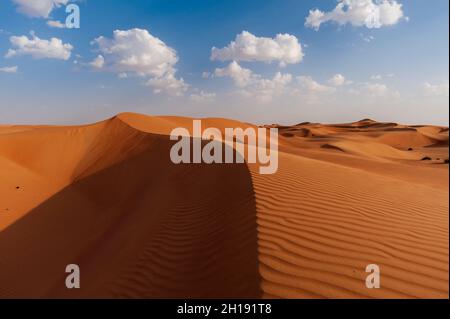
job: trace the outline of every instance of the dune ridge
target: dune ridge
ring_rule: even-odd
[[[367,119],[352,123],[336,124],[302,123],[292,126],[270,125],[280,129],[279,171],[272,175],[260,175],[255,164],[215,164],[177,165],[170,163],[169,152],[172,143],[168,137],[173,127],[192,127],[192,118],[151,116],[124,112],[106,121],[78,126],[0,126],[0,288],[0,298],[32,297],[95,298],[103,297],[136,298],[448,298],[448,190],[448,128],[433,126],[411,126],[394,123],[382,123]],[[78,263],[82,270],[82,289],[69,291],[64,287],[65,264]],[[365,288],[365,266],[372,263],[381,266],[381,289]],[[202,119],[202,128],[257,127],[253,124],[218,118]],[[421,161],[426,156],[432,160]]]

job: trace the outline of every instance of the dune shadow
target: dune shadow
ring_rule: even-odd
[[[173,164],[169,156],[172,143],[167,136],[147,134],[141,141],[146,145],[136,154],[102,170],[87,174],[47,200],[0,233],[0,297],[13,298],[198,298],[257,298],[261,295],[257,240],[256,205],[251,176],[246,164]],[[81,270],[81,289],[68,290],[65,286],[65,269],[68,264],[78,264]]]

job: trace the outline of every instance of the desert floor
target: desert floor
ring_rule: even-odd
[[[153,117],[130,113],[124,113],[106,121],[84,126],[0,126],[0,298],[46,298],[50,297],[191,298],[449,298],[449,213],[448,128],[432,126],[411,126],[365,120],[353,123],[330,125],[303,123],[292,126],[269,125],[279,128],[279,169],[275,175],[260,175],[256,164],[173,164],[168,156],[173,143],[168,137],[173,127],[192,127],[192,119],[177,117]],[[65,285],[67,264],[78,264],[81,269],[81,289],[68,290]],[[365,284],[367,264],[378,264],[381,271],[381,289],[368,289]],[[254,127],[237,121],[210,118],[201,120],[204,127]]]

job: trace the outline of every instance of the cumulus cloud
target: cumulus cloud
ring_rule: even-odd
[[[424,83],[423,87],[427,95],[432,96],[449,96],[449,83],[433,84],[432,84],[428,82]]]
[[[257,76],[253,84],[245,89],[242,93],[252,98],[257,99],[263,102],[267,102],[271,101],[274,96],[278,96],[282,94],[288,90],[288,86],[292,81],[292,74],[282,74],[281,72],[277,72],[272,79],[262,78]]]
[[[281,66],[298,63],[302,60],[304,56],[301,45],[295,36],[287,34],[278,34],[275,38],[261,37],[256,36],[247,31],[244,31],[237,35],[234,41],[233,41],[227,46],[221,49],[214,47],[212,49],[211,56],[211,60],[228,61],[243,61],[252,62],[256,61],[263,62],[271,62],[275,61],[279,62]]]
[[[345,84],[346,82],[346,81],[345,77],[341,74],[336,74],[328,80],[328,83],[334,86],[341,86]]]
[[[98,55],[96,58],[89,63],[92,67],[96,69],[102,69],[105,63],[104,57],[102,55]]]
[[[17,73],[18,69],[18,66],[12,66],[8,67],[0,67],[0,73]]]
[[[364,26],[368,28],[378,28],[385,26],[393,25],[399,22],[404,15],[403,13],[402,4],[401,4],[394,0],[338,0],[339,2],[333,10],[328,12],[324,12],[318,9],[310,10],[308,17],[306,19],[305,26],[318,30],[322,24],[330,21],[341,25],[350,24],[354,26]]]
[[[73,47],[70,43],[63,43],[61,39],[56,38],[52,38],[49,40],[41,39],[32,33],[30,39],[26,36],[14,36],[10,37],[10,41],[13,47],[12,49],[9,49],[5,57],[8,58],[25,55],[29,55],[37,59],[41,59],[45,58],[54,59],[68,60],[70,58]]]
[[[310,94],[325,93],[332,93],[336,91],[337,90],[333,87],[327,86],[319,83],[314,80],[311,76],[298,76],[297,79],[303,92]]]
[[[176,96],[180,96],[188,90],[188,86],[183,79],[177,79],[173,73],[167,73],[161,77],[155,77],[148,80],[147,85],[153,88],[153,92],[157,94],[161,93],[165,93]]]
[[[147,30],[134,28],[126,31],[116,30],[113,33],[113,38],[98,37],[91,43],[98,45],[98,49],[104,58],[106,63],[111,69],[121,72],[131,72],[149,76],[160,77],[168,73],[173,72],[174,66],[178,61],[177,52],[168,46],[158,38],[150,34]]]
[[[31,17],[48,18],[53,9],[58,7],[62,5],[66,5],[70,0],[12,0],[17,6],[17,10],[22,13]]]
[[[232,61],[227,67],[223,68],[217,68],[213,74],[217,77],[228,77],[232,78],[235,83],[237,87],[244,87],[250,84],[253,80],[254,76],[251,70],[241,67],[236,61]]]
[[[246,97],[255,98],[263,102],[271,101],[274,96],[282,94],[292,80],[292,74],[283,74],[280,72],[276,73],[273,78],[264,78],[260,75],[254,74],[251,70],[241,67],[236,61],[232,61],[226,68],[219,68],[215,70],[214,75],[216,77],[230,77],[234,82],[235,86],[239,88],[238,93],[239,93]]]
[[[270,102],[275,96],[279,96],[286,93],[292,95],[305,95],[310,96],[328,94],[336,92],[336,87],[324,85],[317,82],[310,76],[297,76],[297,86],[293,82],[293,77],[291,74],[278,72],[271,78],[265,78],[258,74],[253,73],[250,69],[242,68],[236,61],[232,61],[226,68],[217,68],[212,76],[217,77],[228,77],[232,79],[240,94],[246,97],[257,99],[263,102]],[[340,86],[349,83],[342,74],[335,74],[329,81],[334,83],[335,86]]]
[[[99,56],[90,63],[93,66],[97,65],[104,69],[121,74],[134,74],[148,78],[147,85],[153,87],[155,93],[166,92],[170,94],[180,95],[187,90],[187,85],[183,79],[178,79],[175,75],[176,71],[175,66],[178,61],[178,57],[176,51],[167,45],[160,39],[150,34],[147,30],[135,28],[128,30],[114,30],[112,38],[98,37],[91,43],[98,46]]]

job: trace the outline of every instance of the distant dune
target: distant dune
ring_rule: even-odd
[[[256,164],[173,164],[168,156],[173,143],[168,136],[174,127],[192,127],[192,119],[179,117],[153,117],[125,112],[103,122],[81,126],[0,126],[0,298],[80,298],[344,298],[449,298],[449,213],[448,128],[433,126],[413,126],[378,122],[368,119],[353,123],[335,124],[302,123],[294,126],[269,125],[279,128],[279,169],[275,175],[260,175]],[[81,289],[68,290],[65,286],[65,266],[77,263],[81,269]],[[378,264],[381,270],[381,289],[368,289],[365,285],[367,264]],[[223,130],[228,127],[257,127],[251,124],[231,120],[210,118],[201,120],[203,127],[215,127]]]

